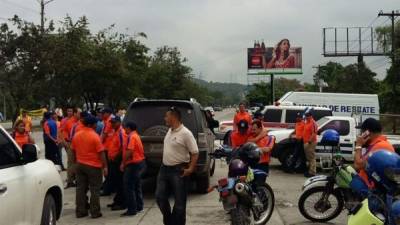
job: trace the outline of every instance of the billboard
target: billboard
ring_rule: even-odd
[[[264,42],[260,43],[256,41],[253,48],[248,48],[248,71],[249,75],[266,74],[298,74],[302,73],[302,47],[291,47],[289,39],[283,39],[277,43],[275,47],[265,47]]]

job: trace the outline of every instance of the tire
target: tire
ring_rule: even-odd
[[[216,161],[217,160],[213,159],[211,161],[210,176],[212,177],[214,175],[216,166]]]
[[[287,164],[289,163],[288,160],[293,153],[293,151],[289,146],[283,149],[284,150],[281,155],[280,154],[279,160],[281,163],[282,167],[284,171],[290,170],[290,169]]]
[[[250,214],[249,209],[248,209],[244,206],[240,204],[237,204],[237,207],[231,210],[230,214],[231,216],[231,225],[250,225],[251,221],[250,218]]]
[[[210,174],[207,169],[207,171],[206,174],[200,175],[197,176],[196,183],[196,188],[197,192],[201,194],[205,194],[209,192],[208,191],[210,184]]]
[[[49,194],[47,194],[44,200],[43,210],[42,212],[41,225],[56,225],[56,206],[54,198]]]
[[[265,210],[267,213],[262,220],[258,221],[255,221],[255,224],[259,225],[263,225],[267,223],[270,219],[273,213],[275,204],[275,200],[274,193],[271,187],[266,183],[262,184],[264,185],[259,185],[255,188],[257,188],[257,193],[260,199],[264,205],[264,207],[267,206],[267,210],[266,208]],[[264,194],[267,195],[262,198],[261,194]],[[265,200],[269,201],[267,202],[265,202]]]
[[[336,199],[337,203],[338,203],[336,209],[331,213],[325,216],[324,217],[321,213],[321,216],[311,215],[309,214],[308,210],[305,205],[308,198],[313,195],[316,194],[320,193],[321,195],[325,191],[325,187],[314,187],[316,188],[311,188],[303,193],[300,197],[298,204],[300,213],[307,219],[314,222],[327,222],[337,217],[342,211],[344,206],[344,202],[339,192],[335,192],[329,195],[329,197],[332,196]]]

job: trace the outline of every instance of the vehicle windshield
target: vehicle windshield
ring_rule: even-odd
[[[125,121],[132,121],[136,123],[138,132],[141,135],[148,129],[155,126],[166,126],[164,118],[166,113],[169,108],[175,106],[172,102],[167,104],[163,103],[159,105],[135,104],[128,110]],[[187,106],[182,106],[176,106],[180,111],[182,115],[182,122],[188,129],[192,131],[195,136],[197,131],[196,120],[193,109],[191,109],[189,105]]]
[[[329,120],[327,117],[324,117],[322,118],[316,122],[318,126],[319,127],[320,127],[324,124]]]

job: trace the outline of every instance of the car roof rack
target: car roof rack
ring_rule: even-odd
[[[134,102],[139,102],[140,101],[147,100],[147,99],[142,97],[138,97],[134,99]]]

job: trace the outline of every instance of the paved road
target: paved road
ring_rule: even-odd
[[[103,218],[94,220],[89,218],[80,219],[76,219],[74,215],[75,193],[73,189],[68,189],[65,191],[64,206],[64,211],[62,217],[58,223],[62,225],[120,225],[124,224],[157,225],[162,224],[162,218],[154,199],[154,180],[146,180],[144,186],[146,191],[145,198],[145,208],[144,212],[134,217],[128,218],[122,218],[118,215],[123,212],[113,212],[106,208],[106,204],[111,203],[112,198],[108,197],[102,197],[101,199]],[[312,223],[303,218],[298,211],[297,204],[298,199],[301,193],[301,187],[305,180],[303,176],[298,174],[287,174],[282,172],[279,168],[279,164],[275,161],[272,162],[270,175],[268,182],[274,190],[276,201],[275,209],[272,217],[268,224],[273,225],[307,225],[309,224],[318,225],[318,223]],[[193,194],[189,195],[187,214],[187,224],[194,225],[229,224],[229,216],[223,211],[222,206],[218,201],[218,192],[214,192],[205,195]],[[224,162],[218,161],[215,174],[212,178],[212,182],[216,182],[220,178],[226,176],[227,171],[227,167]],[[216,112],[216,119],[221,120],[227,120],[233,118],[233,110],[228,110],[221,112]],[[330,223],[332,225],[342,225],[346,224],[347,218],[345,211],[340,216],[340,217]],[[41,140],[39,132],[33,134],[37,140]],[[43,147],[42,143],[38,142],[40,146]]]

